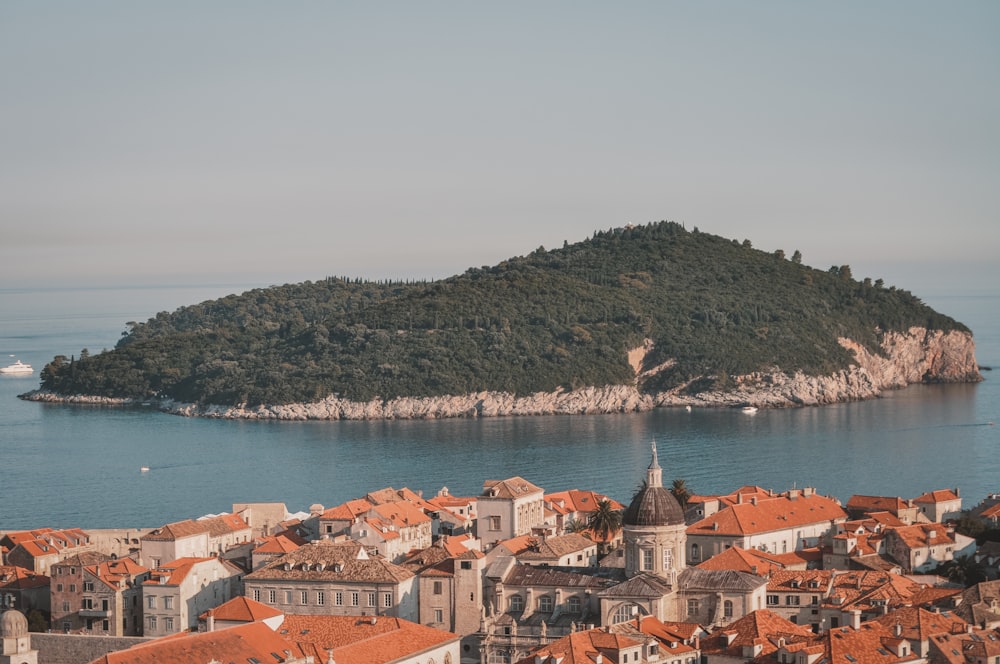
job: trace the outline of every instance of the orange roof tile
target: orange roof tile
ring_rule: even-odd
[[[385,664],[425,650],[459,640],[459,635],[393,617],[327,616],[287,615],[278,630],[278,634],[298,644],[303,651],[312,653],[317,662],[326,662],[330,648],[335,662],[348,662],[352,664]]]
[[[810,524],[846,519],[846,513],[833,499],[816,495],[793,498],[777,497],[766,500],[732,505],[688,527],[687,535],[744,536],[782,530]]]
[[[572,633],[555,641],[535,650],[532,655],[518,662],[528,664],[593,664],[596,655],[601,654],[605,660],[619,661],[618,651],[640,645],[642,641],[630,636],[608,632],[603,629],[599,628]]]
[[[945,489],[943,490],[937,490],[925,493],[918,497],[913,499],[913,503],[939,503],[960,500],[960,497],[955,490],[949,489]]]
[[[294,657],[304,657],[305,653],[295,644],[274,631],[264,623],[254,622],[225,629],[202,633],[184,633],[150,641],[128,649],[113,652],[95,660],[90,664],[186,664],[215,661],[230,662],[275,662],[272,652],[281,654],[288,649]]]
[[[732,546],[698,565],[700,569],[715,570],[730,570],[746,572],[766,576],[785,568],[785,565],[776,560],[776,556],[755,550],[746,550],[740,547]]]
[[[217,621],[240,622],[250,622],[261,621],[275,616],[282,615],[282,611],[244,596],[238,596],[224,603],[201,614],[200,618],[211,617]]]

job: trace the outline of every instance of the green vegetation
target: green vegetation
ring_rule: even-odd
[[[820,271],[801,264],[799,251],[788,261],[782,252],[761,252],[742,242],[686,229],[672,221],[595,233],[591,239],[548,251],[541,247],[532,253],[436,282],[373,282],[338,278],[260,289],[159,314],[145,323],[130,322],[114,350],[72,358],[56,357],[42,372],[42,387],[57,393],[145,398],[166,396],[180,401],[229,405],[310,402],[335,394],[352,400],[457,394],[496,390],[520,394],[583,386],[632,383],[635,377],[626,352],[651,338],[656,346],[646,359],[647,369],[673,359],[677,361],[639,386],[651,392],[688,384],[688,389],[725,388],[731,376],[775,368],[824,375],[847,366],[852,357],[836,341],[846,336],[877,352],[878,330],[903,330],[914,325],[946,330],[966,328],[930,309],[906,291],[853,280],[849,265]]]

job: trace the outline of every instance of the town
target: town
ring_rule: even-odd
[[[667,487],[654,445],[648,468],[635,470],[641,486],[627,505],[583,488],[550,493],[521,477],[485,481],[479,496],[453,496],[444,486],[432,497],[404,488],[383,488],[332,507],[312,505],[307,513],[290,514],[282,503],[234,504],[231,513],[210,515],[151,528],[94,530],[41,528],[1,533],[0,600],[0,663],[57,664],[175,662],[260,662],[364,664],[627,664],[1000,664],[1000,544],[960,533],[998,529],[1000,495],[993,494],[966,510],[958,489],[933,489],[913,499],[854,494],[845,505],[808,487],[782,491],[744,485],[725,495],[691,495],[681,479]]]

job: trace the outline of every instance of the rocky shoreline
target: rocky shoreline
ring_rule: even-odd
[[[21,395],[22,399],[43,402],[100,405],[145,405],[180,416],[256,420],[349,420],[412,419],[642,412],[661,407],[734,407],[748,405],[771,408],[821,405],[874,398],[886,389],[898,389],[914,383],[951,382],[977,382],[982,380],[975,358],[975,345],[971,334],[957,331],[945,332],[914,327],[903,333],[886,333],[881,344],[884,354],[873,354],[856,342],[840,338],[841,345],[855,353],[855,365],[828,376],[789,375],[778,369],[736,377],[734,390],[681,395],[684,385],[667,392],[646,394],[635,385],[589,387],[571,391],[541,392],[523,396],[500,392],[482,392],[464,395],[420,398],[407,397],[356,402],[334,397],[306,404],[266,405],[251,407],[203,405],[161,400],[120,399],[80,395],[66,396],[40,390]]]

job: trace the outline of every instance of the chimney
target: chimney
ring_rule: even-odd
[[[896,637],[900,637],[902,633],[902,626],[898,621],[894,626],[894,634]]]
[[[210,610],[207,617],[207,624],[206,628],[209,633],[215,630],[215,623],[214,616]]]

